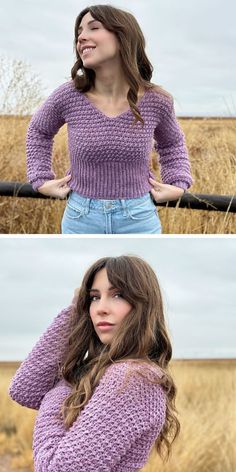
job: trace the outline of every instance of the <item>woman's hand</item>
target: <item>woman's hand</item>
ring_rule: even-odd
[[[74,291],[74,295],[72,301],[72,305],[77,305],[78,298],[79,294],[80,288],[76,288]]]
[[[60,179],[56,179],[50,180],[46,182],[41,186],[38,188],[38,192],[48,196],[64,199],[70,191],[71,190],[69,186],[67,184],[71,178],[71,175],[67,175],[67,176]]]
[[[172,200],[176,200],[180,198],[184,193],[184,191],[182,188],[167,184],[162,184],[151,178],[149,178],[149,182],[153,187],[150,191],[154,199],[157,203],[167,202]]]

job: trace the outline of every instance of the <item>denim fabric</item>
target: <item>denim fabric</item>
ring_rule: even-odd
[[[128,234],[132,233],[153,234],[161,234],[161,225],[157,211],[157,209],[152,200],[150,193],[138,198],[110,200],[98,199],[92,199],[80,196],[77,192],[71,191],[67,203],[62,220],[61,225],[62,234]]]

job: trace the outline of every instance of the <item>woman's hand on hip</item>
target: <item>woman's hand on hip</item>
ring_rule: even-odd
[[[173,185],[165,184],[158,182],[155,180],[149,177],[149,181],[153,188],[150,190],[153,197],[156,202],[159,203],[175,200],[179,199],[184,193],[184,189],[177,187]]]
[[[69,180],[71,179],[71,175],[68,175],[60,179],[56,179],[50,180],[46,182],[41,186],[38,188],[38,192],[39,192],[45,195],[53,197],[58,198],[64,199],[67,195],[71,189],[68,185]]]

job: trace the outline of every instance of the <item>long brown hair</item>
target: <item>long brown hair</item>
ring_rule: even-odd
[[[172,96],[161,87],[150,82],[152,77],[153,67],[145,52],[145,39],[141,29],[135,17],[130,13],[110,5],[95,5],[84,8],[76,18],[74,30],[74,49],[77,59],[71,70],[71,76],[74,82],[75,88],[83,92],[89,91],[91,87],[95,87],[95,74],[94,70],[83,66],[83,62],[77,50],[78,30],[82,19],[84,15],[90,12],[93,18],[101,22],[107,30],[112,32],[117,36],[120,47],[120,54],[122,66],[128,83],[130,87],[127,97],[130,107],[135,119],[132,125],[139,121],[144,125],[144,121],[136,105],[138,98],[139,87],[143,86],[145,90],[150,89],[155,89],[155,91],[170,97]],[[80,76],[77,72],[80,71]]]
[[[77,302],[72,313],[72,330],[68,342],[68,352],[61,369],[61,375],[72,387],[71,393],[65,400],[60,411],[66,427],[70,427],[88,402],[106,369],[112,364],[127,361],[147,363],[147,375],[149,365],[158,367],[158,375],[154,381],[162,386],[166,394],[167,403],[166,420],[161,432],[155,442],[156,448],[161,457],[168,457],[172,443],[178,434],[180,427],[179,422],[175,414],[175,406],[176,388],[173,380],[168,370],[168,364],[172,355],[172,347],[166,330],[161,292],[157,278],[155,273],[148,263],[136,256],[121,256],[117,257],[104,257],[95,262],[86,272],[79,290]],[[114,335],[111,344],[105,345],[100,341],[93,326],[89,312],[91,300],[89,292],[96,274],[103,268],[106,268],[108,278],[112,286],[118,289],[122,295],[132,306],[129,316],[124,318],[118,331]]]

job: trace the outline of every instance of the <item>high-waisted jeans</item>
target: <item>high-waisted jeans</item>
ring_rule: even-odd
[[[62,220],[61,225],[62,234],[127,234],[131,233],[154,234],[161,234],[161,225],[156,207],[153,202],[150,192],[141,197],[128,199],[104,200],[105,199],[93,199],[80,196],[77,192],[71,191],[68,199]]]

